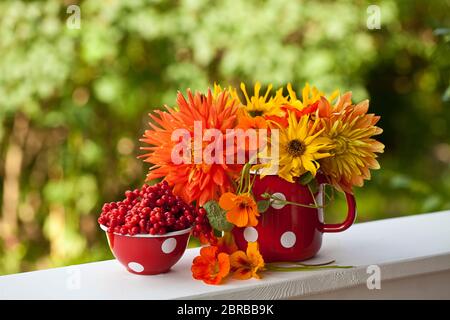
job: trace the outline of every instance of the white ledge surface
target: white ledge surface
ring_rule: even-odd
[[[190,269],[192,260],[198,253],[198,249],[189,249],[169,273],[153,276],[143,276],[130,274],[115,260],[105,261],[39,271],[4,276],[0,276],[0,299],[280,299],[320,297],[321,294],[333,298],[332,293],[359,287],[368,291],[366,284],[368,278],[367,265],[378,265],[381,269],[381,284],[408,278],[425,278],[431,274],[444,274],[443,280],[448,282],[438,290],[444,290],[443,297],[450,297],[450,285],[448,276],[450,271],[450,211],[434,213],[356,224],[343,233],[325,234],[321,252],[313,259],[308,261],[312,263],[336,260],[336,264],[356,266],[351,269],[337,269],[306,272],[280,272],[266,273],[262,280],[253,279],[246,281],[230,280],[219,286],[208,285],[192,279]]]

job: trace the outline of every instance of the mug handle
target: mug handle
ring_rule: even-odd
[[[325,232],[332,233],[341,232],[349,228],[354,222],[356,218],[356,203],[354,195],[345,192],[348,210],[346,219],[342,223],[332,224],[321,223],[320,226],[320,230],[321,232]]]

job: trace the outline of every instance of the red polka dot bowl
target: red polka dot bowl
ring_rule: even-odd
[[[180,259],[186,250],[192,227],[182,230],[168,233],[161,235],[139,234],[133,236],[107,232],[107,227],[100,225],[101,229],[105,231],[111,251],[117,260],[130,272],[134,274],[145,275],[153,275],[168,272]]]

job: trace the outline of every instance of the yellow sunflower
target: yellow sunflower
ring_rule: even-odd
[[[331,146],[329,139],[321,136],[324,129],[319,129],[319,119],[312,121],[309,115],[304,115],[298,121],[294,113],[289,112],[288,124],[287,128],[281,128],[279,138],[279,170],[278,175],[288,181],[293,182],[295,177],[300,177],[303,173],[310,172],[314,177],[320,166],[318,160],[328,157],[331,155],[328,151]]]
[[[372,138],[373,136],[382,133],[382,129],[374,125],[379,121],[380,117],[373,114],[367,114],[369,106],[368,99],[356,105],[351,103],[351,94],[347,93],[340,97],[337,103],[333,107],[327,99],[322,98],[320,103],[318,112],[320,120],[320,127],[323,131],[323,135],[329,138],[332,143],[332,148],[330,151],[334,156],[321,160],[321,169],[335,187],[341,190],[351,193],[353,186],[363,186],[364,180],[370,180],[370,169],[380,169],[376,153],[380,153],[384,152],[384,145]]]
[[[283,95],[283,87],[277,90],[274,96],[270,95],[273,87],[270,83],[264,95],[260,95],[261,86],[261,82],[256,82],[254,88],[254,92],[253,96],[249,96],[244,83],[241,83],[240,88],[245,98],[245,103],[241,101],[236,90],[230,90],[231,96],[237,100],[242,104],[249,115],[253,117],[262,116],[283,116],[284,112],[280,108],[286,101]]]

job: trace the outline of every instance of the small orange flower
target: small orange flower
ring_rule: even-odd
[[[208,284],[218,284],[229,274],[230,270],[230,256],[225,253],[218,253],[218,247],[214,246],[204,247],[200,250],[200,256],[195,257],[191,269],[194,279],[201,280]]]
[[[218,245],[219,252],[223,252],[229,254],[231,254],[239,250],[236,244],[232,233],[230,232],[224,232],[224,235],[220,238],[218,238],[217,243],[217,247]]]
[[[251,278],[255,278],[260,279],[260,274],[259,276],[258,271],[262,271],[264,268],[264,261],[262,256],[259,251],[258,244],[257,242],[249,242],[246,253],[242,251],[238,251],[234,253],[230,256],[230,261],[233,274],[233,278],[241,280],[246,280]]]
[[[248,193],[241,194],[237,195],[230,192],[226,192],[220,197],[219,204],[226,212],[227,210],[226,216],[227,220],[235,225],[239,227],[252,226],[256,226],[258,223],[257,216],[259,216],[256,203],[253,197]]]

